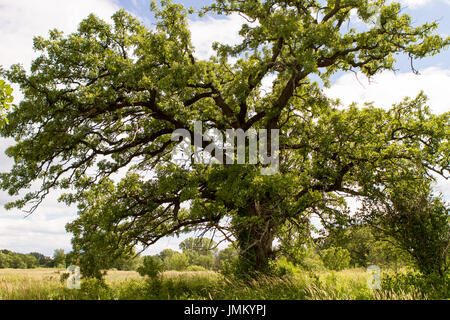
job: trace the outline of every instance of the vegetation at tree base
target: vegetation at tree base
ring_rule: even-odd
[[[327,268],[331,270],[341,270],[345,269],[349,267],[350,259],[350,255],[347,249],[339,248],[332,247],[328,249],[326,249],[322,252],[324,265]]]
[[[414,188],[401,183],[391,190],[389,198],[376,201],[366,201],[367,207],[364,209],[373,212],[369,217],[373,217],[375,221],[373,223],[381,233],[389,237],[395,241],[398,247],[409,253],[418,270],[427,276],[438,275],[442,280],[449,268],[450,226],[450,207],[439,197],[433,196],[431,188],[428,184],[419,185]]]
[[[123,258],[113,264],[126,267],[114,270],[135,270],[147,280],[120,280],[113,283],[97,282],[88,278],[82,278],[83,285],[80,292],[75,293],[56,286],[51,289],[59,299],[71,297],[75,299],[112,299],[164,299],[168,298],[217,299],[261,299],[265,298],[282,299],[438,299],[450,297],[450,283],[448,275],[443,279],[435,275],[427,276],[412,270],[413,264],[404,250],[393,246],[388,242],[375,241],[374,231],[367,225],[345,227],[340,233],[345,236],[338,237],[335,232],[324,238],[318,238],[309,246],[303,246],[296,258],[280,256],[271,267],[272,275],[260,275],[251,281],[242,279],[238,263],[238,250],[230,246],[222,250],[191,246],[192,243],[209,243],[210,239],[204,238],[189,238],[180,243],[180,248],[183,252],[166,249],[156,255],[146,256],[134,255],[128,259]],[[382,266],[382,288],[376,291],[369,290],[366,285],[367,273],[357,267],[371,264],[377,262]],[[68,266],[71,261],[61,248],[54,252],[53,259],[37,253],[32,254],[44,263],[34,267],[57,267],[60,271],[64,264]],[[204,266],[198,264],[199,258],[212,256],[215,264]],[[196,259],[192,260],[187,252],[191,252],[196,247]],[[46,288],[35,288],[36,292],[45,296]],[[6,249],[0,252],[0,267],[2,262],[1,253],[14,254]],[[108,279],[108,274],[127,271],[110,271],[102,273]],[[361,260],[359,253],[366,250],[368,254]],[[352,259],[350,249],[356,252],[356,260]],[[174,272],[179,272],[179,277],[166,276]],[[393,249],[402,259],[391,253]],[[26,268],[23,263],[15,268]],[[213,296],[206,296],[206,291]]]
[[[144,280],[137,274],[133,274],[128,271],[109,271],[103,281],[92,279],[82,279],[81,290],[68,290],[64,284],[59,281],[59,273],[52,269],[32,269],[19,273],[14,273],[10,270],[0,269],[0,299],[38,300],[81,299],[122,299],[126,300],[155,299],[161,300],[172,299],[189,299],[204,300],[217,299],[221,300],[274,299],[308,300],[339,299],[377,300],[447,299],[450,295],[448,282],[446,292],[442,287],[438,293],[433,289],[423,276],[416,273],[383,273],[382,280],[382,288],[378,290],[371,290],[366,286],[367,275],[363,269],[356,269],[341,271],[323,271],[312,274],[302,271],[294,274],[274,277],[264,276],[248,281],[234,278],[230,280],[216,273],[210,272],[179,272],[173,271],[163,272],[157,281]]]
[[[327,236],[317,239],[317,245],[321,250],[334,247],[346,249],[350,255],[350,266],[355,267],[366,267],[370,265],[378,265],[381,267],[397,270],[406,266],[411,266],[411,259],[408,253],[392,243],[392,239],[386,236],[380,237],[378,231],[373,229],[369,224],[353,224],[347,227],[342,227],[332,230]]]
[[[346,1],[220,0],[201,10],[199,14],[242,15],[247,21],[240,30],[241,42],[235,45],[214,44],[215,54],[205,61],[196,57],[188,25],[188,15],[194,12],[178,4],[163,0],[160,7],[153,2],[151,8],[157,20],[155,29],[149,30],[131,15],[122,10],[113,15],[111,25],[91,15],[80,23],[78,31],[68,35],[52,29],[48,38],[35,37],[34,48],[41,55],[33,61],[30,73],[17,64],[0,72],[9,82],[20,86],[25,98],[7,115],[9,123],[0,129],[1,136],[16,139],[6,152],[14,161],[12,171],[0,174],[0,186],[15,197],[39,180],[41,187],[8,204],[6,208],[28,208],[32,213],[51,190],[60,188],[69,191],[60,199],[67,204],[78,203],[79,217],[65,228],[73,234],[73,251],[66,258],[80,265],[87,289],[113,295],[104,284],[88,278],[103,279],[107,269],[127,266],[156,281],[148,281],[138,290],[158,289],[157,296],[173,293],[172,288],[184,285],[159,277],[164,270],[206,269],[263,283],[247,287],[257,290],[261,284],[269,299],[278,287],[295,291],[299,297],[309,296],[304,286],[292,285],[291,280],[269,281],[266,274],[293,275],[299,270],[336,270],[375,263],[397,268],[414,263],[420,274],[412,273],[405,277],[425,289],[422,293],[445,298],[448,280],[449,206],[431,193],[432,174],[446,176],[450,171],[449,157],[450,113],[432,115],[423,92],[414,98],[407,98],[388,109],[370,104],[344,106],[324,95],[322,85],[328,86],[332,75],[340,71],[360,72],[369,77],[386,70],[395,70],[395,56],[405,54],[413,61],[436,54],[449,46],[450,40],[435,34],[436,22],[413,26],[412,18],[401,12],[400,4],[362,0]],[[244,131],[265,129],[270,133],[268,139],[260,141],[268,152],[272,151],[271,139],[279,129],[279,162],[275,170],[266,175],[268,164],[198,164],[191,159],[176,161],[171,157],[181,143],[171,139],[173,131],[180,128],[193,135],[195,121],[202,121],[203,131],[214,130],[225,135],[227,129]],[[181,252],[166,249],[157,256],[136,258],[136,247],[148,248],[162,238],[194,231],[214,232],[232,240],[233,246],[220,252],[209,239],[187,239],[180,246]],[[364,207],[355,218],[347,207],[345,197],[356,197],[364,202]],[[368,25],[362,30],[341,28],[348,23],[352,12]],[[405,289],[405,278],[394,276],[383,282],[390,288]],[[315,238],[311,219],[319,216],[323,236]],[[262,83],[270,77],[274,79],[271,90],[264,90]],[[184,297],[196,296],[200,291],[187,287]],[[54,260],[61,267],[66,260],[56,251]],[[224,163],[224,157],[217,151],[211,156]],[[116,182],[116,173],[127,171],[124,178]],[[379,23],[370,23],[379,11]]]
[[[142,264],[139,268],[138,266],[137,270],[141,276],[147,276],[153,279],[153,278],[157,278],[157,277],[164,269],[164,265],[161,259],[157,256],[146,256],[142,258]]]

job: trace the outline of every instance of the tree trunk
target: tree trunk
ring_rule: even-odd
[[[238,219],[234,226],[237,236],[237,240],[240,250],[240,266],[241,271],[244,275],[253,276],[259,273],[266,273],[269,269],[269,263],[273,256],[272,244],[274,239],[275,229],[271,213],[265,210],[256,201],[247,208],[242,208],[239,212]]]

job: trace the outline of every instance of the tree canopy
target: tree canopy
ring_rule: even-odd
[[[180,243],[179,247],[183,252],[191,250],[203,255],[205,255],[211,253],[215,253],[217,252],[217,248],[216,243],[214,240],[207,238],[200,237],[196,238],[191,237],[184,240]]]
[[[446,175],[449,171],[449,113],[434,116],[430,111],[423,94],[405,100],[387,110],[370,104],[344,106],[324,96],[320,82],[329,86],[329,77],[339,71],[358,71],[370,77],[385,70],[395,70],[396,54],[406,54],[413,60],[436,54],[449,45],[450,39],[434,34],[437,24],[433,22],[414,27],[411,17],[402,13],[399,3],[387,4],[383,1],[352,0],[304,1],[219,0],[199,12],[203,14],[239,14],[246,19],[240,31],[242,41],[236,45],[215,44],[215,55],[206,60],[196,58],[187,18],[190,11],[169,1],[161,1],[162,7],[151,5],[157,21],[155,29],[148,29],[123,9],[112,16],[113,23],[109,24],[92,15],[81,22],[77,32],[67,35],[53,29],[47,38],[35,37],[34,48],[42,54],[33,61],[29,74],[18,64],[1,73],[11,82],[20,85],[25,97],[8,115],[9,124],[1,129],[2,136],[15,138],[16,143],[6,151],[14,160],[12,171],[0,174],[1,187],[13,196],[30,187],[34,181],[40,181],[42,187],[7,205],[33,210],[52,189],[73,189],[61,199],[68,204],[78,203],[80,217],[66,227],[73,235],[74,251],[97,268],[105,267],[111,257],[130,252],[138,245],[149,247],[163,237],[200,229],[212,231],[238,244],[243,264],[247,270],[263,270],[274,255],[273,240],[288,237],[307,223],[311,214],[317,214],[326,228],[346,219],[344,196],[372,198],[383,195],[386,188],[407,176],[421,181],[432,179],[431,172]],[[199,164],[187,159],[184,163],[174,162],[171,156],[180,142],[171,140],[173,130],[184,129],[193,135],[195,121],[202,121],[204,130],[249,129],[279,130],[279,169],[274,175],[260,175],[261,164]],[[353,11],[368,25],[362,30],[346,27]],[[274,79],[271,90],[264,90],[262,82],[270,76]],[[119,182],[114,181],[114,174],[125,171],[127,175]],[[379,23],[369,22],[379,12]]]

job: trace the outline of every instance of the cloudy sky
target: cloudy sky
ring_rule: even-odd
[[[151,27],[154,21],[148,9],[149,0],[42,0],[38,1],[26,0],[0,0],[0,65],[7,67],[14,63],[22,63],[27,69],[35,54],[32,49],[33,36],[46,35],[48,30],[56,28],[67,33],[75,31],[79,22],[89,14],[94,13],[108,21],[110,16],[120,8],[124,8],[139,18],[146,26]],[[428,95],[430,108],[438,114],[450,110],[450,104],[447,91],[450,84],[450,50],[438,55],[416,62],[414,67],[420,71],[420,75],[416,75],[411,72],[408,58],[398,57],[398,71],[381,73],[369,82],[362,75],[339,73],[332,77],[332,87],[325,91],[331,97],[339,97],[344,104],[359,101],[375,102],[377,106],[388,107],[408,96],[416,96],[421,89]],[[34,214],[25,218],[25,213],[15,210],[7,211],[2,207],[9,199],[5,192],[0,192],[0,249],[5,248],[19,252],[37,251],[51,255],[55,249],[60,248],[70,251],[70,234],[65,233],[65,224],[76,217],[76,207],[69,208],[57,202],[58,194],[53,192]],[[212,55],[211,42],[216,41],[236,43],[242,19],[237,16],[227,17],[207,17],[201,20],[193,18],[190,22],[193,42],[197,50],[196,54],[200,59]],[[450,36],[450,0],[401,0],[405,13],[412,15],[414,23],[419,24],[428,21],[437,20],[440,25],[437,33]],[[13,163],[3,153],[10,141],[0,139],[0,171],[7,171]],[[148,253],[156,253],[165,248],[177,249],[179,240],[168,238],[160,241]],[[450,183],[440,180],[437,187],[446,197],[450,199]],[[177,0],[187,6],[200,7],[212,1]],[[16,91],[15,97],[20,100],[20,95]]]

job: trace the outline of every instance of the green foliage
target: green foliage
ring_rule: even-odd
[[[202,268],[211,270],[215,267],[216,263],[216,259],[214,255],[217,251],[216,244],[213,240],[206,238],[188,238],[180,243],[179,247],[188,258],[189,262],[189,265],[193,265],[202,267]]]
[[[409,181],[398,182],[391,191],[387,200],[367,201],[364,210],[372,212],[369,216],[375,219],[372,223],[376,225],[381,233],[393,239],[400,248],[409,253],[419,271],[425,275],[430,276],[434,274],[443,277],[448,269],[448,258],[450,238],[450,208],[447,203],[440,198],[433,195],[430,185],[425,182],[413,180]]]
[[[407,267],[412,265],[411,260],[407,252],[398,246],[392,244],[392,239],[387,238],[391,241],[382,240],[380,241],[374,241],[371,245],[369,253],[367,257],[367,265],[377,265],[383,268],[388,268],[398,270],[403,267]]]
[[[320,271],[324,269],[324,265],[322,260],[318,252],[314,247],[310,246],[301,245],[294,250],[289,250],[289,255],[286,257],[293,265],[298,266],[303,269],[309,271]]]
[[[162,260],[157,256],[146,256],[142,257],[142,265],[137,268],[137,272],[142,276],[147,276],[152,279],[157,278],[161,273],[164,269],[164,265]]]
[[[208,254],[217,252],[216,243],[216,242],[211,239],[207,238],[192,238],[192,237],[186,239],[179,244],[179,248],[184,252],[189,251],[193,251],[199,254],[200,255],[208,255]]]
[[[290,275],[294,275],[297,271],[298,273],[298,268],[291,262],[285,257],[281,257],[283,258],[277,260],[276,263],[276,273],[280,275],[281,276]]]
[[[219,269],[221,269],[225,263],[227,263],[235,260],[238,259],[239,253],[239,251],[231,245],[226,248],[219,251],[218,255],[218,259]]]
[[[164,261],[165,269],[168,270],[175,270],[180,271],[184,270],[188,267],[189,263],[189,259],[188,256],[183,253],[179,253],[177,252],[165,258]]]
[[[226,277],[231,279],[236,278],[245,278],[246,274],[244,273],[243,272],[241,267],[240,266],[240,262],[238,258],[236,256],[236,258],[228,260],[221,262],[220,268],[219,270],[222,275]]]
[[[242,270],[240,266],[239,254],[239,250],[235,248],[231,243],[227,248],[220,250],[217,257],[218,264],[218,268],[221,274],[229,278],[239,277],[242,273]]]
[[[321,251],[321,257],[323,261],[325,267],[331,270],[338,270],[336,271],[342,270],[348,267],[350,263],[351,258],[350,257],[350,253],[345,249],[337,247],[332,247]]]
[[[418,272],[411,272],[402,273],[388,274],[383,273],[382,278],[382,289],[393,294],[397,293],[398,294],[411,294],[416,299],[450,299],[450,275],[448,272],[442,277],[437,274],[428,275],[424,275]]]
[[[191,265],[187,267],[185,271],[206,271],[207,269],[201,266],[197,265]]]
[[[163,250],[159,253],[159,255],[160,259],[164,261],[167,258],[171,256],[176,253],[177,253],[177,251],[170,249],[165,249]]]
[[[31,191],[6,206],[21,208],[40,201],[53,189],[74,190],[60,199],[69,204],[78,203],[79,218],[67,225],[67,231],[72,233],[74,253],[85,276],[101,277],[101,271],[132,251],[135,246],[153,243],[164,237],[202,229],[219,230],[236,239],[244,272],[269,270],[269,261],[275,257],[271,244],[291,228],[302,234],[312,212],[319,213],[326,227],[337,225],[349,215],[340,209],[345,195],[375,198],[386,188],[408,177],[419,178],[432,168],[434,172],[448,173],[449,114],[432,115],[426,105],[426,97],[421,93],[414,99],[407,99],[388,110],[370,105],[341,107],[338,102],[325,98],[317,77],[328,86],[331,75],[339,71],[359,71],[368,76],[395,69],[395,57],[403,53],[415,60],[438,53],[449,45],[450,39],[435,35],[436,23],[413,26],[413,19],[402,13],[399,4],[376,1],[382,17],[382,25],[370,25],[363,30],[340,28],[349,22],[353,11],[365,22],[374,15],[371,2],[357,0],[338,7],[334,0],[308,2],[301,10],[287,1],[218,1],[204,11],[216,14],[241,14],[256,22],[242,25],[240,43],[232,45],[215,44],[215,55],[209,60],[196,59],[188,26],[188,11],[181,5],[163,1],[160,9],[155,3],[151,7],[156,19],[156,27],[150,30],[122,9],[113,15],[111,25],[91,14],[81,22],[76,32],[68,35],[53,29],[47,38],[35,37],[34,48],[40,55],[32,63],[30,73],[17,64],[0,74],[21,87],[25,98],[8,115],[9,125],[0,129],[1,136],[16,140],[6,153],[15,161],[12,171],[0,174],[0,187],[14,197],[37,181],[43,182],[39,189]],[[170,139],[175,128],[193,132],[196,119],[203,122],[204,130],[215,129],[224,134],[227,129],[279,129],[281,154],[279,169],[274,175],[261,175],[262,164],[211,165],[172,161],[170,155],[178,144]],[[164,258],[175,269],[186,268],[188,257],[176,255]],[[275,77],[271,92],[265,92],[262,83],[270,74]],[[110,176],[122,169],[129,171],[117,184]],[[93,169],[97,174],[87,175]]]
[[[34,268],[38,266],[38,260],[34,256],[30,254],[27,254],[22,257],[22,258],[25,263],[27,268]]]
[[[118,259],[112,263],[111,268],[114,268],[118,270],[128,271],[137,270],[138,267],[141,263],[141,259],[139,255],[134,255],[136,256],[130,255],[126,255],[128,256],[123,256]]]
[[[332,247],[340,247],[349,251],[350,255],[350,266],[357,267],[367,267],[368,265],[375,264],[381,267],[398,269],[409,265],[410,263],[408,255],[403,249],[393,244],[393,239],[389,237],[380,238],[370,225],[358,223],[360,224],[352,224],[348,226],[341,226],[328,231],[327,235],[317,241],[320,248],[325,249]]]
[[[193,265],[200,266],[206,269],[210,270],[214,269],[216,263],[216,259],[214,255],[212,254],[208,254],[206,255],[197,255],[192,258],[192,260],[190,260],[190,264]]]
[[[9,255],[6,254],[2,252],[0,252],[0,268],[9,268],[10,266],[10,259]]]
[[[77,290],[76,295],[76,300],[111,300],[113,297],[113,291],[104,281],[90,278],[82,279],[80,290]]]
[[[57,249],[54,251],[53,258],[53,265],[58,268],[66,268],[66,255],[64,251],[64,249]]]
[[[12,91],[14,91],[12,89],[4,80],[0,79],[0,129],[5,123],[9,123],[6,117],[6,111],[10,109],[13,101]],[[0,70],[1,72],[1,67]]]
[[[12,252],[8,250],[0,250],[0,269],[5,268],[26,269],[30,269],[39,266],[38,260],[34,256],[30,254],[24,254]]]
[[[50,265],[51,261],[51,258],[40,253],[36,252],[32,252],[29,254],[35,257],[37,261],[39,266],[46,266]]]
[[[21,269],[26,269],[27,267],[27,265],[25,261],[18,255],[13,255],[10,260],[10,268]]]

